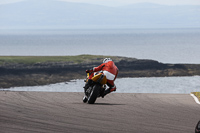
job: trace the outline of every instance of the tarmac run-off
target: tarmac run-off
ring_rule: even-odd
[[[146,94],[124,93],[114,93],[110,94],[103,99],[101,98],[97,99],[96,104],[92,105],[82,103],[83,93],[75,92],[18,92],[0,91],[0,125],[1,133],[14,133],[30,132],[28,133],[43,132],[51,133],[60,132],[79,132],[83,133],[94,132],[98,133],[107,132],[113,132],[118,133],[125,132],[138,133],[136,132],[147,133],[193,133],[196,125],[200,118],[200,107],[189,94]]]

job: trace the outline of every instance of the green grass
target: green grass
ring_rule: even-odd
[[[76,56],[0,56],[0,65],[7,64],[13,64],[17,63],[30,64],[40,63],[53,62],[68,62],[75,63],[92,62],[102,62],[102,61],[105,57],[109,57],[115,60],[118,60],[118,57],[110,56],[93,55],[78,55]]]
[[[200,92],[192,92],[192,94],[194,94],[199,100],[200,102]]]

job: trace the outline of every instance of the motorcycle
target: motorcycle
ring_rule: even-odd
[[[199,121],[196,126],[195,131],[195,133],[200,133],[200,121]]]
[[[92,81],[93,81],[91,85],[90,84],[89,88],[84,91],[85,95],[83,98],[83,102],[86,103],[90,104],[94,104],[97,98],[101,96],[102,96],[102,95],[104,92],[106,88],[106,86],[107,80],[106,75],[105,75],[101,72],[94,74],[93,78],[92,76]],[[92,73],[87,73],[87,77],[85,81],[84,79],[85,83],[85,85],[88,81],[89,77]]]

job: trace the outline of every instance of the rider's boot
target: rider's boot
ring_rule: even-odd
[[[107,89],[107,91],[106,89],[102,95],[102,98],[105,98],[103,97],[111,92],[110,89]]]
[[[102,96],[103,99],[104,97],[104,96],[114,91],[116,91],[116,86],[112,87],[111,87],[105,90]]]

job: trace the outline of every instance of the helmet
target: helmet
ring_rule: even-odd
[[[111,58],[105,58],[103,61],[103,63],[105,63],[109,61],[113,61],[112,60]]]

